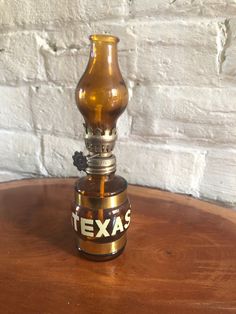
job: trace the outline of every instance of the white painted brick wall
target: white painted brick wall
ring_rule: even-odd
[[[0,149],[1,153],[0,156],[0,171],[6,171],[4,170],[15,172],[13,171],[19,172],[24,174],[29,173],[34,175],[36,174],[40,174],[41,153],[40,146],[40,139],[31,133],[15,131],[1,131],[0,136]]]
[[[128,109],[118,121],[119,137],[115,150],[118,161],[118,172],[127,178],[130,183],[145,185],[229,203],[236,205],[236,0],[177,0],[173,1],[161,0],[64,0],[58,1],[34,0],[1,0],[0,5],[0,113],[0,181],[42,176],[76,176],[78,171],[73,167],[71,156],[75,150],[84,150],[82,119],[75,105],[74,92],[76,85],[86,66],[89,50],[88,36],[92,33],[111,33],[120,37],[119,52],[120,66],[129,90],[130,100]]]
[[[0,109],[0,128],[7,129],[24,130],[33,131],[33,121],[31,113],[30,105],[29,88],[28,86],[14,87],[16,86],[0,86],[0,98],[1,102]]]
[[[37,80],[41,80],[45,79],[43,66],[39,52],[39,46],[37,42],[37,38],[35,32],[27,32],[16,31],[14,32],[8,32],[0,35],[0,48],[1,52],[0,57],[0,83],[7,84],[12,84],[17,85],[23,82],[28,83]]]
[[[65,137],[61,137],[52,135],[44,135],[43,138],[43,146],[44,148],[42,154],[43,162],[48,175],[53,176],[64,176],[62,177],[71,176],[76,176],[78,173],[72,162],[72,155],[76,150],[80,151],[84,149],[84,142]]]
[[[236,186],[236,149],[213,149],[206,155],[206,165],[204,175],[202,180],[200,184],[200,193],[206,197],[212,198],[213,193],[216,200],[224,200],[228,202],[235,202]]]

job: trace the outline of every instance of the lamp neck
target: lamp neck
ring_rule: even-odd
[[[90,74],[94,72],[99,73],[96,71],[100,70],[100,73],[104,75],[111,75],[117,70],[118,66],[117,45],[116,43],[111,43],[100,41],[95,41],[91,40],[90,56],[88,66]]]

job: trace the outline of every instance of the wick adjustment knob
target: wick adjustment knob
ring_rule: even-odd
[[[76,151],[72,157],[73,159],[73,165],[76,166],[79,171],[85,171],[87,167],[87,157],[82,154],[84,153]]]

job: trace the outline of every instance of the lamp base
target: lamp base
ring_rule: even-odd
[[[75,203],[72,209],[72,217],[71,221],[75,232],[77,249],[83,256],[93,260],[100,260],[100,261],[112,259],[119,255],[124,249],[127,239],[127,231],[130,223],[131,215],[131,209],[129,200],[127,194],[127,183],[124,178],[112,174],[108,176],[92,175],[88,175],[79,179],[76,183],[75,188]]]

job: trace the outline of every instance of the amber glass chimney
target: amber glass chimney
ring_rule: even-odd
[[[82,152],[75,152],[73,158],[74,164],[80,171],[84,171],[87,174],[79,179],[75,185],[75,205],[72,212],[72,224],[76,234],[76,241],[79,252],[84,256],[90,259],[101,261],[111,259],[119,255],[124,249],[127,239],[127,230],[129,226],[131,210],[129,201],[127,195],[127,183],[125,179],[120,176],[115,175],[116,167],[116,158],[112,152],[117,138],[116,123],[118,118],[126,108],[128,100],[128,92],[120,71],[118,63],[117,49],[117,45],[119,41],[117,37],[109,35],[90,35],[91,47],[89,61],[87,67],[76,88],[76,102],[79,109],[84,118],[85,138],[86,147],[88,151],[88,155],[84,156]]]

